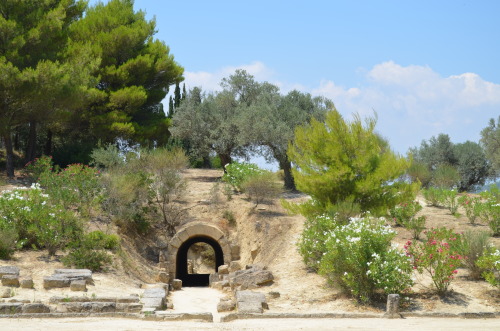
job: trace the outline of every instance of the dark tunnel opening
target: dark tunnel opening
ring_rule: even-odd
[[[219,266],[224,264],[223,252],[221,247],[217,241],[209,237],[202,236],[198,236],[186,240],[178,249],[176,260],[176,278],[182,280],[182,285],[185,287],[200,287],[209,286],[209,274],[193,274],[188,272],[188,253],[189,249],[193,244],[200,243],[205,243],[213,248],[215,257],[215,268],[212,273],[217,272]]]

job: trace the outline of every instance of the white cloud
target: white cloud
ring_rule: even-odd
[[[377,128],[383,136],[388,138],[393,148],[400,153],[406,153],[409,147],[418,146],[422,140],[443,133],[449,134],[452,140],[457,143],[468,140],[479,141],[480,132],[487,124],[490,118],[496,118],[500,113],[500,85],[483,80],[480,76],[474,73],[465,73],[444,77],[428,66],[410,65],[405,67],[391,61],[376,65],[365,74],[364,80],[359,82],[357,87],[344,87],[330,80],[322,80],[315,89],[293,82],[284,82],[275,79],[275,73],[263,63],[259,62],[238,66],[229,66],[214,72],[185,72],[186,86],[190,88],[200,86],[206,91],[219,91],[221,79],[230,75],[237,69],[244,69],[254,76],[257,81],[268,81],[278,86],[283,94],[296,89],[316,95],[322,95],[333,100],[338,110],[345,116],[355,113],[365,116],[372,116],[375,110],[379,118]]]

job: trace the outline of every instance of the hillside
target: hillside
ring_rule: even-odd
[[[276,312],[307,312],[382,311],[385,307],[384,303],[371,307],[360,306],[350,299],[343,297],[337,289],[327,284],[324,278],[307,270],[297,250],[296,243],[302,230],[303,220],[302,216],[290,216],[283,210],[278,200],[271,205],[259,205],[257,208],[241,194],[234,194],[229,202],[222,191],[221,186],[217,190],[217,183],[223,172],[216,170],[189,169],[184,174],[188,181],[187,193],[182,203],[188,210],[184,223],[199,220],[214,223],[228,233],[230,241],[241,246],[241,265],[257,263],[266,266],[276,276],[273,284],[256,290],[267,294],[275,292],[272,296],[268,294],[270,310]],[[108,273],[98,273],[94,274],[95,286],[90,287],[87,295],[107,296],[142,293],[141,284],[155,281],[155,276],[159,270],[154,260],[159,248],[168,239],[160,233],[156,233],[149,238],[140,240],[123,237],[123,252],[115,257],[113,266]],[[500,310],[500,292],[483,281],[471,281],[467,279],[467,271],[460,268],[457,279],[451,285],[452,292],[444,298],[440,298],[419,286],[415,287],[416,292],[408,309],[415,311],[450,312],[494,312]],[[20,267],[22,276],[33,276],[36,290],[16,289],[13,299],[24,300],[46,300],[55,295],[73,295],[68,289],[59,289],[45,290],[40,286],[43,276],[52,274],[53,270],[62,267],[59,257],[49,260],[44,251],[30,251],[28,252],[17,252],[12,261],[1,261],[0,265],[16,265]],[[456,219],[445,209],[426,207],[420,212],[428,217],[427,227],[447,226],[458,231],[464,231],[468,229],[488,229],[485,224],[470,225],[464,216]],[[395,242],[402,244],[412,237],[404,228],[395,228],[398,234]],[[110,232],[118,231],[110,224],[95,222],[92,226]],[[285,193],[282,198],[297,201],[308,198],[302,195]],[[500,238],[492,238],[493,243],[500,247]]]

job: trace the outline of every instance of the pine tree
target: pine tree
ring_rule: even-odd
[[[181,94],[179,84],[180,83],[176,82],[174,93],[174,108],[176,108],[180,106],[181,98]]]
[[[168,116],[166,117],[171,118],[172,118],[174,114],[175,110],[174,109],[174,104],[172,96],[170,96],[169,99],[169,105]]]

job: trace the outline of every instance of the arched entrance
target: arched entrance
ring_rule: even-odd
[[[179,248],[177,252],[176,265],[176,278],[182,280],[184,286],[209,286],[209,274],[201,273],[190,273],[188,270],[188,251],[195,243],[206,243],[213,248],[215,259],[215,268],[210,273],[215,273],[220,265],[224,265],[224,255],[221,247],[217,241],[205,236],[198,236],[186,240]]]
[[[170,277],[170,282],[174,279],[181,279],[183,282],[183,286],[209,286],[209,274],[193,274],[188,272],[188,252],[190,247],[198,243],[204,243],[213,248],[215,260],[214,270],[211,272],[215,273],[220,265],[229,264],[232,259],[231,252],[231,248],[228,241],[225,237],[223,231],[211,223],[198,221],[189,223],[179,230],[175,236],[171,239],[167,249],[166,260],[168,264],[168,270]]]

